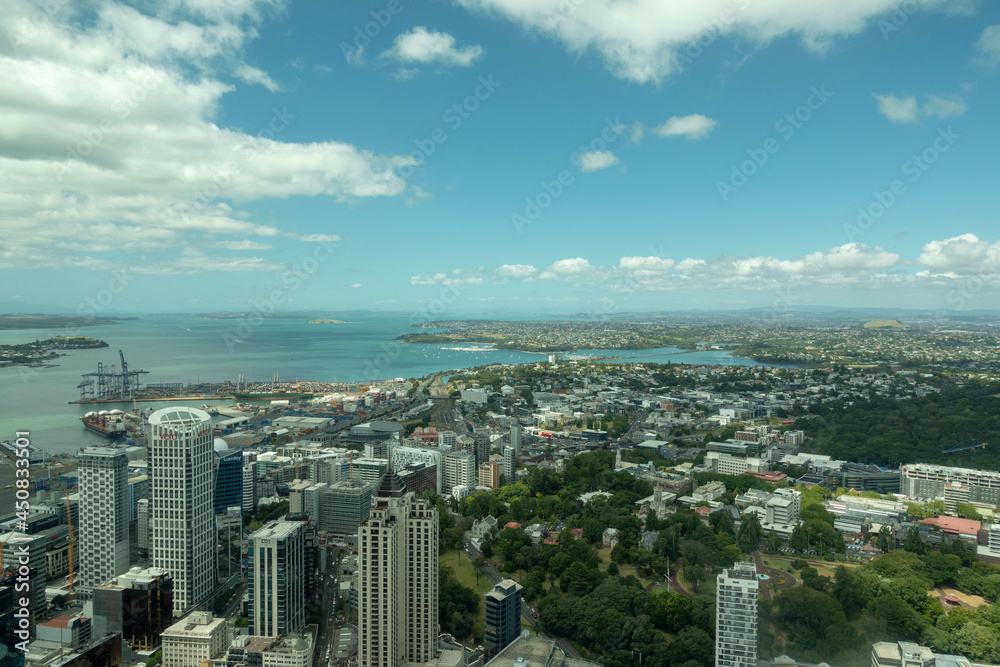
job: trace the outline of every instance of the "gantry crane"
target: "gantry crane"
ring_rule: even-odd
[[[971,440],[964,441],[953,447],[942,451],[942,454],[946,454],[969,450],[971,451],[971,468],[975,470],[975,450],[981,448],[985,448],[988,443],[984,443],[976,444],[975,440],[969,439]]]

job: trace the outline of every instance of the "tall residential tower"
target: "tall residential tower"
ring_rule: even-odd
[[[718,575],[716,614],[717,618],[715,667],[756,667],[757,647],[757,616],[758,582],[755,564],[751,561],[736,563]]]
[[[79,466],[79,487],[80,491],[79,512],[79,563],[80,583],[85,591],[96,587],[129,570],[129,522],[130,516],[128,466],[127,454],[125,448],[107,447],[87,447],[81,454]]]
[[[384,476],[376,493],[368,520],[358,530],[359,558],[359,617],[366,620],[360,627],[359,659],[361,667],[399,667],[407,663],[427,663],[435,660],[438,634],[438,515],[434,505],[407,490],[390,469]]]

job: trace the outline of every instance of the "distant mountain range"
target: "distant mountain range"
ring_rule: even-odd
[[[736,309],[681,309],[670,311],[625,312],[602,316],[591,311],[565,314],[535,313],[520,311],[488,311],[461,313],[454,311],[448,319],[493,319],[584,320],[601,319],[624,320],[663,318],[678,319],[761,317],[778,321],[801,321],[814,319],[831,320],[878,320],[893,319],[922,320],[938,318],[942,313],[950,320],[969,321],[1000,317],[1000,310],[981,309],[957,311],[952,310],[867,307],[842,307],[819,305],[782,305],[774,308],[764,307]],[[334,311],[317,309],[294,310],[268,314],[269,318],[339,318],[398,315],[403,316],[411,315],[411,311],[380,311],[365,309]],[[55,315],[78,314],[77,309],[40,304],[29,304],[13,301],[1,301],[0,314],[48,314]],[[141,313],[109,310],[99,314],[105,316],[182,316],[224,318],[238,318],[254,312],[252,309],[243,310],[167,313]]]

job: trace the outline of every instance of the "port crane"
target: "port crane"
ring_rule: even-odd
[[[971,468],[975,470],[975,450],[986,447],[988,443],[980,443],[978,444],[972,439],[957,444],[953,447],[942,451],[941,453],[944,454],[953,453],[963,451],[971,451]]]
[[[137,369],[129,370],[121,348],[118,353],[121,361],[121,372],[119,373],[114,364],[106,366],[102,362],[98,362],[98,367],[96,372],[87,373],[82,376],[82,380],[76,387],[81,390],[80,400],[103,400],[116,399],[127,400],[133,398],[140,385],[139,376],[149,371]]]

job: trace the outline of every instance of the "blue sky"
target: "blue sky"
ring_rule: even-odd
[[[0,272],[5,310],[43,306],[82,311],[99,298],[102,312],[149,312],[278,308],[415,310],[446,302],[442,316],[475,312],[576,312],[758,307],[779,303],[972,309],[996,307],[1000,246],[998,204],[1000,13],[995,3],[868,0],[856,3],[720,0],[683,6],[648,0],[623,5],[608,0],[487,0],[314,3],[274,0],[52,3],[42,10],[26,0],[15,0],[0,26],[0,145]]]

